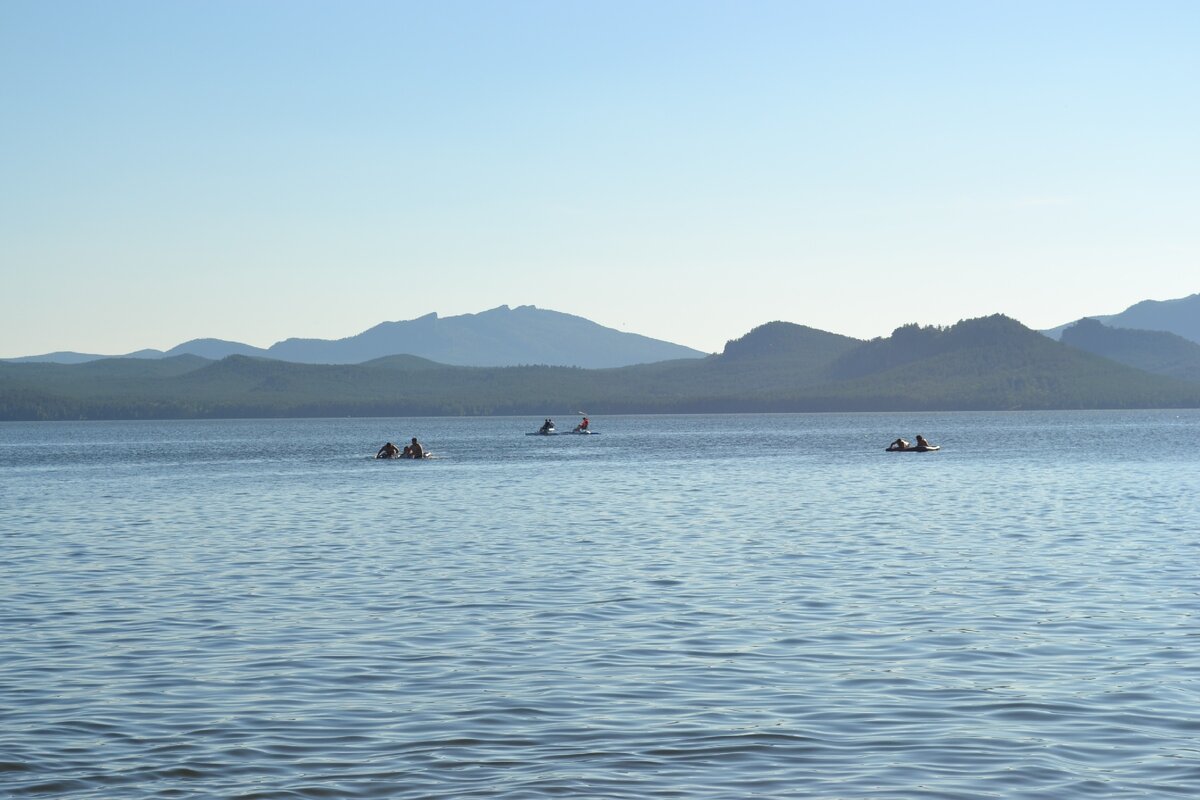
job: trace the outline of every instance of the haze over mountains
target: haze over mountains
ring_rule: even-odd
[[[533,364],[590,368],[607,368],[685,358],[700,358],[706,354],[691,348],[609,328],[577,316],[527,305],[514,308],[502,306],[475,314],[440,317],[434,312],[412,320],[381,323],[356,335],[336,340],[290,338],[264,348],[216,338],[194,339],[164,351],[146,349],[116,357],[74,352],[61,352],[7,359],[12,362],[46,362],[72,364],[112,357],[154,359],[188,354],[214,360],[239,355],[313,364],[355,364],[393,355],[412,355],[452,366],[513,366]],[[1200,294],[1173,300],[1139,302],[1118,314],[1089,317],[1110,327],[1168,332],[1200,345]],[[1073,323],[1068,323],[1042,332],[1058,340]]]
[[[0,420],[121,419],[209,417],[485,415],[526,414],[536,420],[585,408],[593,414],[646,413],[1200,407],[1200,380],[1156,374],[1054,340],[1001,315],[963,321],[947,328],[904,325],[889,337],[863,341],[786,322],[770,322],[728,343],[721,354],[602,369],[583,369],[551,366],[483,367],[452,366],[409,355],[389,356],[359,364],[318,365],[234,355],[215,361],[189,354],[157,359],[106,359],[75,365],[44,363],[0,363]]]
[[[191,354],[214,360],[236,355],[276,359],[296,363],[323,364],[354,364],[392,355],[414,355],[444,364],[466,366],[510,366],[530,364],[602,368],[702,356],[706,354],[687,347],[609,328],[581,317],[527,305],[514,308],[503,305],[487,311],[443,318],[433,313],[408,321],[384,322],[354,336],[336,340],[290,338],[264,348],[209,337],[185,342],[166,351],[145,349],[119,357],[149,359]],[[113,357],[73,352],[60,352],[8,360],[15,362],[47,362],[73,364]]]
[[[1146,300],[1136,303],[1118,314],[1102,315],[1090,315],[1084,319],[1094,319],[1110,327],[1168,332],[1200,344],[1200,293],[1181,298],[1162,301]],[[1045,331],[1046,335],[1059,339],[1066,328],[1076,324],[1077,320]]]
[[[706,356],[684,347],[610,329],[571,315],[524,306],[513,309],[503,306],[483,313],[442,319],[433,314],[405,322],[382,323],[354,337],[334,341],[290,339],[266,349],[212,339],[196,340],[169,350],[67,364],[35,360],[0,362],[0,420],[363,415],[558,414],[584,407],[593,413],[1200,407],[1200,345],[1174,332],[1113,327],[1089,318],[1063,328],[1060,342],[1002,315],[966,320],[950,327],[904,325],[888,336],[865,341],[788,322],[769,322],[726,344],[722,353]],[[1124,312],[1146,323],[1188,330],[1200,294],[1174,301],[1141,303]]]

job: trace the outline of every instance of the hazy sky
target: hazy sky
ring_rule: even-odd
[[[708,351],[766,321],[781,319],[866,338],[911,321],[933,325],[1001,311],[1035,328],[1200,291],[1200,2],[1084,1],[824,2],[298,2],[70,2],[2,0],[0,21],[0,358],[59,350],[116,353],[210,336],[265,346],[290,335],[339,339],[383,321],[532,304]]]

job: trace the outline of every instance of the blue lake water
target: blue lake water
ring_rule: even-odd
[[[0,796],[74,798],[865,798],[1200,797],[1200,411],[1120,412],[592,417],[600,436],[524,437],[540,419],[413,419],[0,424]],[[378,445],[417,435],[437,457],[423,462],[371,460]],[[921,433],[944,446],[937,454],[884,454],[887,441]]]

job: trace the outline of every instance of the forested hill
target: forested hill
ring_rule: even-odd
[[[1000,315],[964,321],[948,328],[905,326],[886,339],[869,342],[830,365],[829,376],[835,379],[832,396],[843,398],[847,408],[999,410],[1010,409],[1200,407],[1200,386],[1138,370],[1057,342]]]
[[[744,360],[801,359],[815,363],[825,363],[862,343],[860,340],[788,322],[774,321],[757,327],[742,337],[726,343],[722,355],[724,361]]]
[[[1109,327],[1096,320],[1085,319],[1063,331],[1061,341],[1066,344],[1145,371],[1200,383],[1200,344],[1168,332]]]
[[[610,369],[551,367],[456,367],[412,356],[394,356],[352,365],[308,365],[238,355],[214,361],[191,355],[159,360],[112,359],[77,365],[0,363],[0,420],[56,419],[527,414],[535,418],[586,409],[593,414],[687,412],[1200,407],[1200,384],[1145,372],[1050,339],[1000,315],[961,322],[948,328],[904,326],[888,337],[865,342],[788,323],[768,323],[727,344],[722,354]]]

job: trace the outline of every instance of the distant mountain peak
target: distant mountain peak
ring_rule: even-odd
[[[1196,293],[1185,297],[1165,300],[1160,301],[1156,300],[1144,300],[1134,304],[1125,310],[1127,312],[1157,308],[1174,307],[1192,304],[1200,302],[1200,293]]]
[[[237,342],[214,338],[200,338],[187,341],[168,350],[164,353],[164,357],[169,357],[185,354],[197,355],[209,359],[218,360],[232,355],[255,356],[265,355],[265,351],[259,348]]]
[[[267,352],[270,357],[300,363],[352,364],[395,355],[413,355],[443,364],[461,366],[510,366],[529,364],[599,368],[704,356],[698,350],[608,328],[579,316],[527,306],[511,307],[503,305],[481,312],[441,318],[433,311],[413,320],[381,323],[357,335],[338,340],[289,339],[272,346]]]
[[[1086,316],[1110,327],[1154,331],[1164,331],[1175,334],[1196,343],[1200,343],[1200,292],[1184,297],[1166,300],[1143,300],[1130,306],[1120,313],[1107,315],[1090,315]],[[1077,320],[1041,332],[1058,340],[1065,329],[1075,324]]]
[[[356,334],[336,339],[289,337],[265,349],[214,338],[196,338],[172,348],[166,355],[191,353],[217,361],[233,354],[312,364],[355,364],[395,355],[411,355],[447,365],[497,367],[535,364],[592,368],[616,367],[670,360],[705,357],[705,353],[677,344],[609,328],[579,316],[528,305],[513,307],[505,304],[481,312],[441,318],[435,310],[414,319],[382,322]],[[81,363],[115,356],[61,352],[9,360]],[[162,351],[146,350],[124,356],[154,359],[163,358]]]

